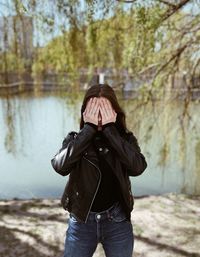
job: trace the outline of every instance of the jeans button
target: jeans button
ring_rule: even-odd
[[[99,213],[97,216],[97,219],[100,219],[101,217],[101,215]]]

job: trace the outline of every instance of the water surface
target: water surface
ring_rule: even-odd
[[[0,98],[0,168],[1,175],[0,188],[0,198],[11,198],[16,197],[20,198],[45,197],[60,197],[63,191],[68,176],[64,177],[56,173],[51,166],[50,160],[60,148],[63,140],[69,131],[73,130],[78,131],[80,119],[80,108],[82,103],[83,93],[74,95],[64,95],[44,93],[36,96],[29,94],[15,96],[8,99],[4,98]],[[200,194],[200,142],[199,129],[200,119],[198,114],[200,113],[200,106],[198,102],[194,102],[190,104],[188,111],[191,116],[189,120],[186,116],[182,121],[182,114],[184,111],[184,106],[182,101],[157,101],[153,107],[152,104],[144,105],[138,100],[124,100],[120,94],[118,98],[127,115],[127,127],[134,133],[138,140],[141,150],[145,156],[148,164],[147,168],[141,176],[131,178],[133,192],[135,196],[150,194],[160,194],[170,192],[182,192],[192,194]]]

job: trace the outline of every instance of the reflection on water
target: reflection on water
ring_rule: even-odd
[[[1,98],[0,101],[0,151],[1,175],[0,190],[0,198],[9,198],[16,197],[21,198],[44,197],[60,197],[68,177],[62,177],[54,171],[50,163],[51,159],[61,146],[63,139],[70,130],[79,130],[80,112],[83,97],[83,93],[76,95],[42,94],[36,97],[30,93],[9,98]],[[127,115],[127,126],[136,136],[142,151],[147,159],[148,166],[144,173],[140,176],[136,177],[131,177],[132,184],[132,188],[134,195],[157,194],[168,192],[183,192],[191,194],[200,194],[200,137],[198,132],[200,123],[198,114],[200,110],[199,103],[192,102],[188,108],[189,117],[183,117],[184,107],[182,101],[156,101],[153,106],[151,103],[144,105],[139,100],[123,99],[119,94],[118,96],[120,103]]]

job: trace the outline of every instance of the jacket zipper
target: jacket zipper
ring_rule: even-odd
[[[95,193],[91,203],[86,217],[85,222],[86,224],[88,217],[89,213],[91,208],[96,195],[101,181],[101,176],[102,176],[99,168],[92,162],[86,158],[85,157],[84,155],[83,158],[84,158],[88,161],[94,166],[96,167],[100,175],[100,178],[98,182],[98,185],[97,185]]]

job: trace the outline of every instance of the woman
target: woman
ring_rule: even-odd
[[[138,176],[146,169],[147,165],[145,158],[141,151],[136,138],[131,131],[126,128],[125,115],[118,102],[114,90],[108,84],[97,84],[88,89],[83,100],[81,111],[80,132],[70,131],[63,141],[61,148],[51,161],[51,163],[56,172],[63,176],[70,175],[62,196],[61,201],[63,208],[68,211],[70,216],[68,226],[66,233],[64,257],[91,257],[95,251],[98,243],[102,243],[103,248],[107,257],[131,257],[133,252],[134,242],[134,235],[131,220],[131,213],[134,203],[129,176]]]

